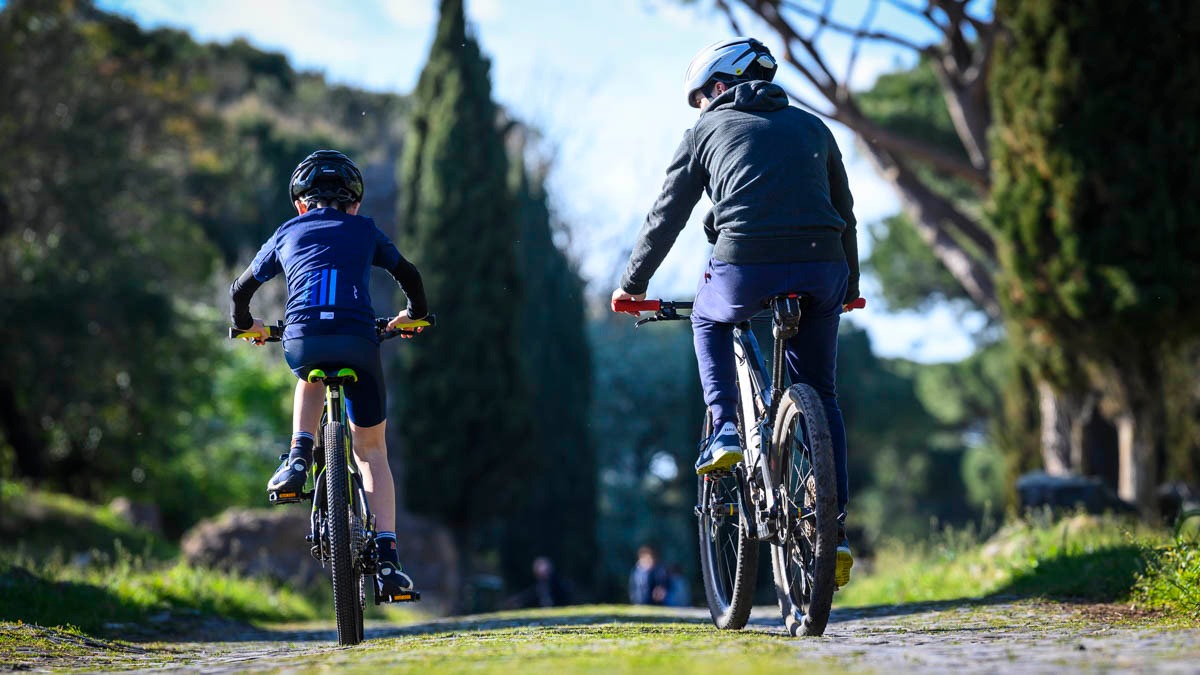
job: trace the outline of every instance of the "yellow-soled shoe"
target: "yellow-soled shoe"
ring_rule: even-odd
[[[849,582],[854,561],[852,553],[847,539],[843,538],[837,549],[837,554],[835,570],[835,583],[838,588],[846,586]]]
[[[697,475],[704,475],[714,471],[727,470],[742,462],[744,458],[736,426],[732,423],[726,422],[712,437],[710,441],[702,451],[696,463],[695,468]]]

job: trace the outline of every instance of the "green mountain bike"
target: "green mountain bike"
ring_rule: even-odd
[[[719,629],[742,629],[749,620],[757,578],[760,544],[769,544],[776,592],[784,623],[792,636],[821,636],[829,619],[834,590],[838,523],[835,469],[829,428],[819,394],[807,384],[785,385],[784,342],[797,333],[805,296],[786,294],[771,298],[767,306],[774,338],[772,369],[767,369],[750,321],[737,324],[733,333],[739,399],[737,424],[745,451],[743,463],[699,477],[696,507],[701,570],[712,621]],[[687,320],[693,303],[648,300],[615,302],[614,311],[648,311],[654,314],[637,322],[637,326],[656,321]],[[711,418],[707,413],[700,443],[705,443],[713,431]],[[860,298],[845,309],[866,307]]]
[[[363,612],[366,601],[366,587],[371,587],[374,603],[420,601],[420,592],[410,590],[388,598],[378,596],[374,579],[378,571],[378,552],[375,537],[375,517],[369,508],[361,476],[352,454],[352,436],[348,428],[343,386],[357,381],[357,375],[352,368],[313,369],[307,376],[308,382],[325,384],[326,394],[320,432],[317,436],[311,471],[312,491],[271,494],[271,500],[277,503],[312,501],[310,532],[304,539],[311,545],[311,555],[331,571],[338,639],[339,645],[356,645],[364,639]],[[376,328],[381,339],[416,335],[418,329],[434,325],[434,318],[431,314],[427,319],[404,324],[397,330],[387,331],[388,318],[376,318]],[[278,342],[282,339],[283,325],[268,325],[268,342]],[[229,328],[229,337],[233,339],[254,337],[235,328]]]

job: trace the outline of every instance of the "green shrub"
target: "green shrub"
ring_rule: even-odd
[[[1138,578],[1135,588],[1135,597],[1144,605],[1200,620],[1200,516],[1200,512],[1193,512],[1179,524],[1171,544],[1147,551],[1147,568]]]

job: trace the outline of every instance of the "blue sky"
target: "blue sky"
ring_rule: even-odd
[[[468,14],[485,52],[491,57],[494,97],[520,118],[542,130],[556,157],[550,183],[554,209],[572,228],[572,246],[593,289],[607,295],[646,212],[661,185],[664,170],[684,131],[694,122],[696,112],[685,104],[680,88],[684,70],[698,48],[733,34],[726,20],[704,0],[689,5],[673,0],[467,0]],[[299,69],[322,71],[329,80],[384,91],[409,92],[415,85],[431,41],[436,15],[435,0],[368,0],[333,2],[314,0],[206,0],[97,0],[100,7],[134,17],[141,25],[184,28],[200,40],[223,42],[241,36],[262,48],[284,52]],[[869,330],[878,353],[934,361],[962,358],[972,347],[953,312],[887,314],[873,294],[873,282],[864,280],[864,293],[874,308],[849,316]],[[863,241],[865,226],[899,210],[896,193],[868,166],[847,130],[831,123],[846,157]],[[698,221],[691,222],[649,287],[651,297],[690,297],[708,252]],[[868,87],[879,73],[912,64],[914,56],[901,49],[871,44],[859,55],[852,83]],[[929,38],[929,29],[917,20],[883,6],[874,25],[919,39]],[[827,30],[821,43],[836,65],[846,63],[849,42]],[[836,4],[839,15],[856,23],[867,4],[862,0],[844,0]],[[772,33],[744,16],[743,28],[776,49]],[[781,73],[780,81],[803,96],[806,90],[796,75]],[[694,221],[706,211],[706,200],[695,210]]]

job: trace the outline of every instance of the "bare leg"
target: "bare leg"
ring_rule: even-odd
[[[395,532],[395,488],[388,462],[385,434],[386,421],[370,427],[360,427],[351,423],[351,429],[353,437],[353,448],[357,466],[362,474],[364,487],[371,509],[376,517],[376,532]]]
[[[293,425],[293,434],[300,431],[304,431],[316,437],[323,407],[324,391],[324,385],[320,383],[310,383],[303,380],[298,380],[294,396]]]

